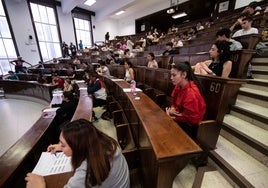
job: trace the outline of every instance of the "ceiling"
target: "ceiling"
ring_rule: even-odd
[[[146,23],[150,23],[149,27],[158,28],[162,28],[163,30],[167,30],[167,28],[174,24],[176,25],[184,22],[189,19],[190,21],[207,17],[209,17],[214,7],[214,3],[218,0],[190,0],[186,2],[188,0],[96,0],[96,3],[91,6],[84,5],[85,0],[56,0],[61,2],[62,8],[63,13],[67,14],[71,12],[73,8],[78,7],[87,10],[95,12],[95,21],[101,21],[108,18],[116,19],[120,19],[131,16],[136,17],[132,15],[138,15],[142,12],[148,11],[148,8],[161,7],[157,10],[155,10],[160,12],[157,12],[149,15],[144,17],[136,19],[136,24],[140,25]],[[174,20],[170,15],[165,12],[172,6],[178,12],[184,11],[189,15],[186,17]],[[118,16],[114,14],[121,10],[125,10],[125,13]],[[181,2],[182,4],[177,5],[171,4],[174,2]],[[158,10],[162,9],[161,11]]]
[[[170,0],[96,0],[96,3],[89,7],[89,6],[82,4],[86,1],[84,0],[57,0],[60,1],[62,5],[62,9],[63,13],[70,13],[73,8],[77,7],[81,8],[95,12],[95,17],[97,21],[108,18],[119,19],[131,15],[136,15],[134,14],[153,5],[155,6],[159,4],[165,3]],[[121,10],[125,10],[125,13],[116,17],[115,13]],[[170,4],[169,2],[168,5]]]

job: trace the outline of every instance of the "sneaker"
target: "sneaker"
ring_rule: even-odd
[[[251,76],[247,76],[247,79],[255,79]]]
[[[93,116],[91,122],[95,122],[99,120],[98,119],[96,116]]]

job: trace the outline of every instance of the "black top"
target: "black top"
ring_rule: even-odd
[[[223,64],[218,62],[212,62],[209,66],[208,68],[213,71],[213,74],[214,72],[217,76],[221,76],[222,74],[223,68]]]

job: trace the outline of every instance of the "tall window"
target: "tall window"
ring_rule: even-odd
[[[7,74],[9,70],[14,70],[14,66],[10,66],[12,65],[8,62],[12,60],[12,59],[16,59],[16,57],[17,57],[15,48],[11,34],[7,20],[4,10],[3,5],[1,0],[0,3],[0,50],[0,74],[3,75]]]
[[[91,26],[91,22],[88,20],[78,18],[74,18],[75,29],[76,35],[77,45],[81,39],[83,43],[84,48],[85,47],[91,47],[92,45],[92,41],[91,34],[92,36]]]
[[[56,20],[55,13],[53,8],[33,3],[30,3],[30,5],[34,21],[34,24],[36,31],[38,39],[38,44],[40,48],[42,59],[43,61],[47,61],[52,59],[53,58],[57,58],[62,56],[61,47],[58,32]]]

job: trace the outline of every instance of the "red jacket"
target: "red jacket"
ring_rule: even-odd
[[[197,86],[193,81],[189,81],[185,86],[186,87],[182,88],[178,85],[176,85],[172,93],[172,106],[175,107],[176,111],[180,112],[183,116],[178,116],[174,119],[178,122],[182,122],[186,123],[190,126],[196,125],[196,124],[202,120],[206,110],[206,105],[204,100]]]

